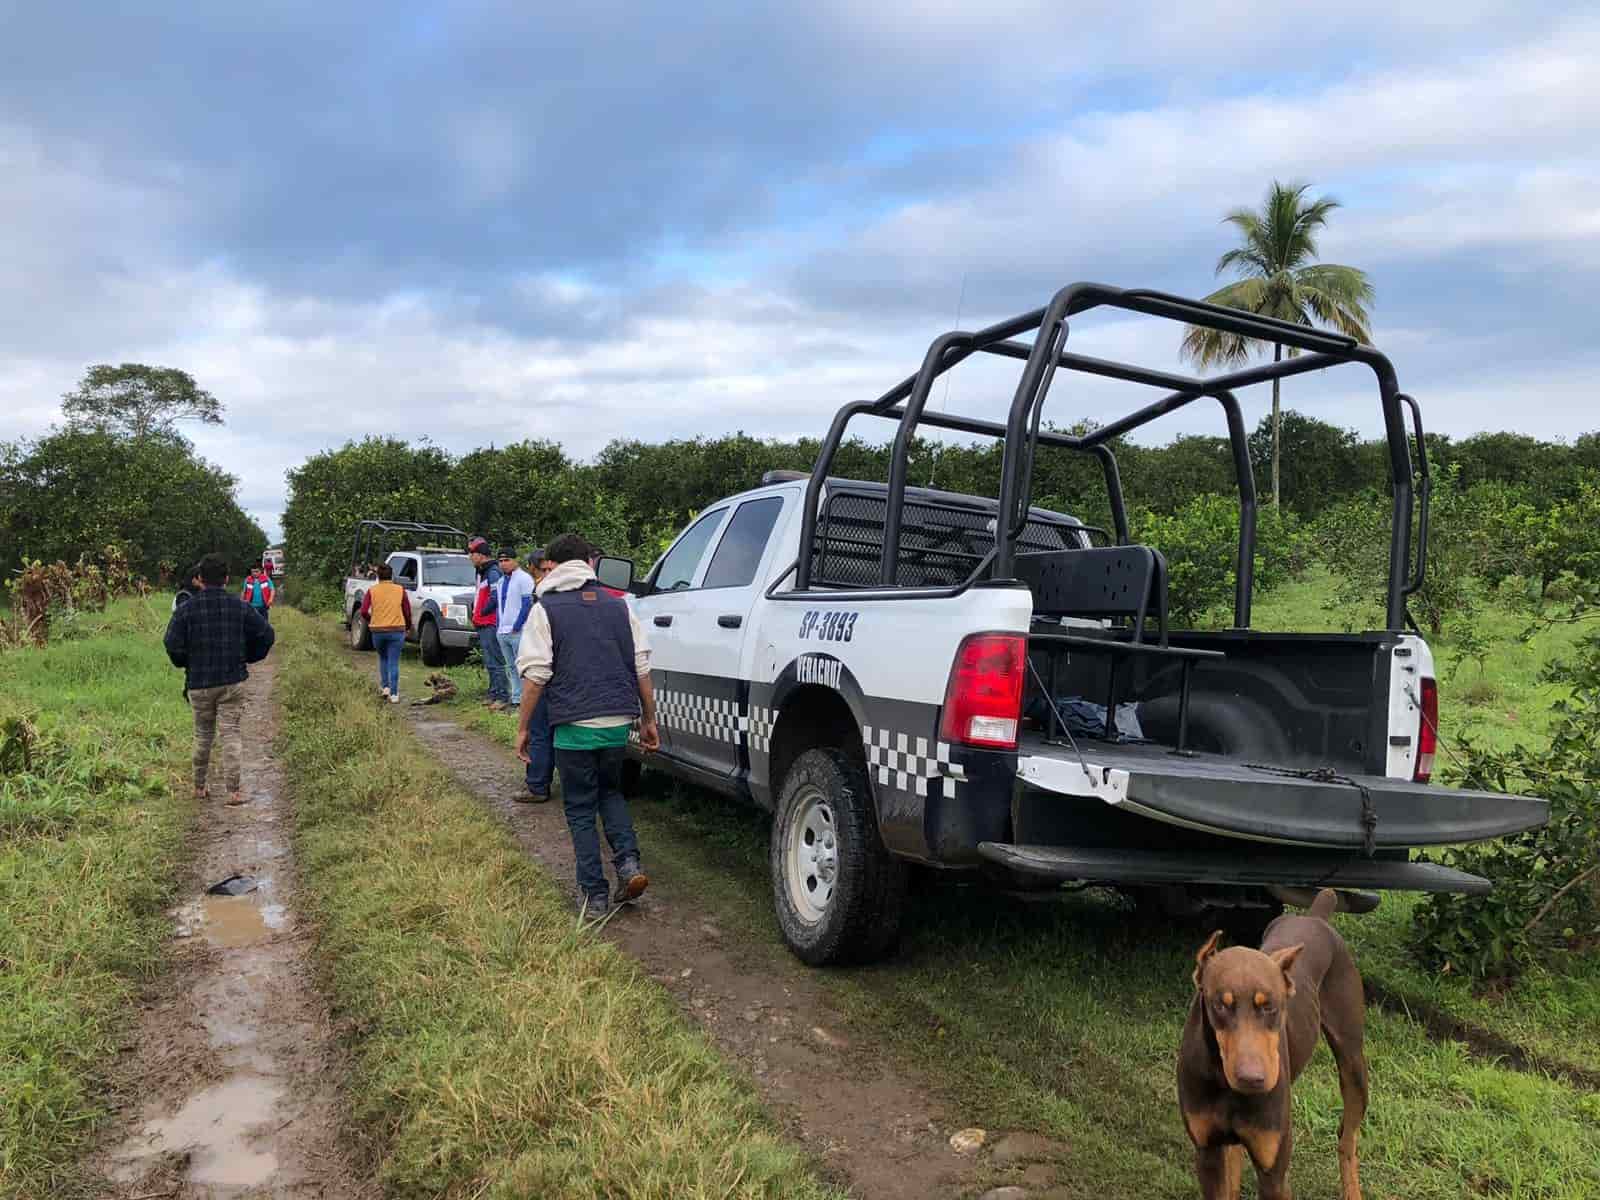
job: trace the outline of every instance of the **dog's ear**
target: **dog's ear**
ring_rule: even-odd
[[[1200,948],[1195,957],[1196,967],[1192,977],[1195,985],[1199,990],[1206,962],[1217,952],[1218,943],[1223,935],[1222,929],[1213,932],[1204,945]]]
[[[1286,989],[1286,997],[1292,997],[1296,991],[1294,981],[1288,972],[1305,947],[1303,943],[1298,944],[1273,952],[1270,956],[1283,973]]]

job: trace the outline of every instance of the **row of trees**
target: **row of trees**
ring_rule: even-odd
[[[648,559],[698,510],[726,494],[752,486],[770,469],[810,470],[820,446],[813,438],[784,442],[734,435],[656,443],[613,441],[591,462],[577,462],[552,442],[522,442],[455,456],[435,446],[375,437],[315,456],[290,473],[290,499],[283,515],[287,551],[296,571],[331,582],[349,567],[350,533],[363,517],[450,522],[491,538],[526,544],[577,527],[608,549]],[[1513,434],[1480,434],[1460,440],[1429,438],[1442,508],[1457,491],[1499,487],[1529,521],[1578,496],[1587,475],[1600,474],[1600,434],[1586,434],[1570,445]],[[1386,445],[1288,410],[1283,415],[1283,516],[1271,528],[1315,522],[1346,505],[1385,515],[1388,507],[1370,501],[1390,485]],[[1137,515],[1174,518],[1206,498],[1225,498],[1205,508],[1207,520],[1237,506],[1238,487],[1227,437],[1183,437],[1162,447],[1116,443],[1124,490]],[[1104,481],[1093,459],[1064,450],[1045,451],[1035,465],[1034,500],[1101,524],[1109,522]],[[918,441],[909,456],[912,482],[992,497],[1000,477],[999,445],[944,445]],[[840,450],[834,471],[843,477],[883,479],[888,473],[888,446],[851,441]],[[1250,439],[1251,462],[1263,486],[1270,471],[1270,426],[1264,420]]]
[[[76,562],[82,554],[114,549],[134,573],[155,579],[213,549],[240,565],[258,557],[266,544],[265,532],[238,506],[235,478],[202,458],[176,428],[180,419],[220,423],[221,404],[182,371],[127,364],[91,368],[78,388],[63,399],[67,425],[35,440],[0,442],[0,574],[10,577],[29,560]]]

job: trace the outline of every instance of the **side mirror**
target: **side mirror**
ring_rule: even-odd
[[[631,559],[612,557],[602,557],[597,560],[596,569],[596,576],[600,583],[607,587],[626,592],[631,590],[634,577],[634,565]]]

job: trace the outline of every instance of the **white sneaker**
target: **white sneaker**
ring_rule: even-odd
[[[388,696],[391,703],[397,704],[401,701],[397,692]]]

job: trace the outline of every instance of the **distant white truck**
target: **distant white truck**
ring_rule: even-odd
[[[408,640],[417,643],[423,663],[429,666],[454,665],[464,661],[477,636],[471,621],[472,598],[476,584],[476,571],[464,548],[468,536],[454,526],[366,519],[357,526],[349,574],[345,580],[342,609],[352,648],[362,651],[372,650],[371,632],[360,612],[365,593],[376,579],[376,565],[386,562],[393,571],[393,579],[408,591],[412,607],[413,631]],[[390,550],[397,542],[406,548]]]

